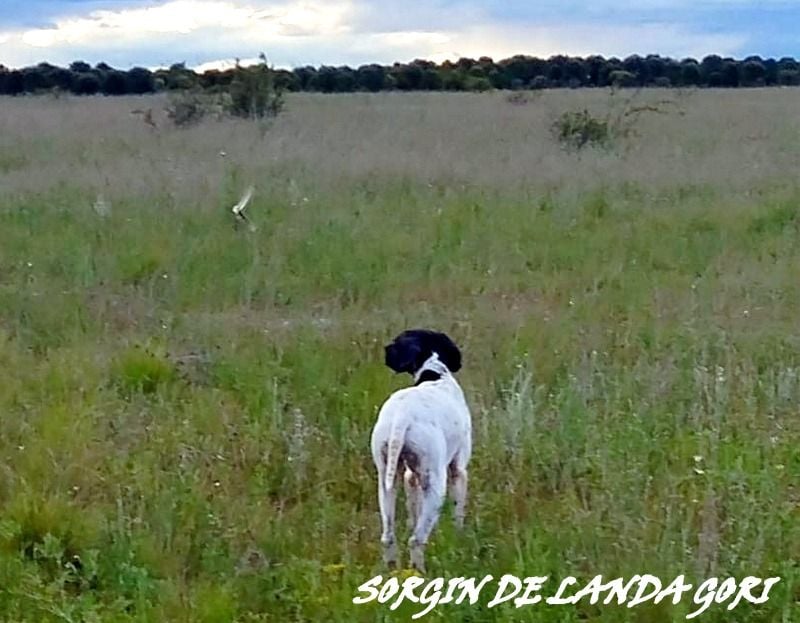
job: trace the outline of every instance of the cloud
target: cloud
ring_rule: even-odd
[[[148,61],[155,54],[163,55],[169,52],[202,55],[205,48],[212,52],[226,50],[228,54],[260,47],[281,46],[291,39],[333,39],[349,31],[348,16],[354,11],[351,0],[268,2],[249,3],[236,1],[200,0],[172,0],[161,4],[118,10],[94,10],[86,15],[57,18],[48,26],[24,30],[0,32],[5,43],[4,52],[5,61],[12,65],[26,64],[46,59],[52,62],[78,56],[102,57],[104,53],[128,52],[131,63]]]
[[[193,66],[239,57],[251,58],[263,51],[276,66],[381,63],[426,58],[438,61],[466,56],[502,58],[518,54],[549,56],[555,54],[624,56],[634,53],[658,53],[677,57],[735,53],[747,42],[747,35],[734,31],[711,33],[674,20],[602,20],[587,12],[557,17],[558,9],[554,0],[542,2],[542,11],[529,9],[530,3],[512,2],[499,4],[464,2],[446,4],[421,0],[368,2],[361,0],[171,0],[163,3],[97,10],[55,18],[45,27],[0,31],[5,63],[15,67],[45,61],[62,64],[78,59],[127,66],[135,64],[155,66],[184,61]],[[649,0],[644,5],[660,8],[671,0]],[[722,0],[704,0],[704,4],[717,4]],[[528,18],[519,17],[518,11],[527,12]],[[672,0],[677,5],[687,0]]]
[[[53,27],[28,30],[21,34],[22,42],[33,47],[50,47],[61,44],[78,44],[93,41],[99,43],[121,37],[131,40],[149,38],[154,35],[183,35],[212,27],[221,33],[236,31],[272,38],[291,36],[333,34],[344,29],[343,18],[349,9],[347,2],[309,4],[305,2],[273,6],[262,9],[252,6],[229,2],[194,0],[174,0],[161,5],[117,11],[103,10],[94,11],[87,16],[57,20]]]

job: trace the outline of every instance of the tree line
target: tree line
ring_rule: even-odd
[[[283,90],[331,93],[365,91],[481,91],[493,89],[527,89],[605,87],[727,87],[800,86],[800,63],[793,58],[785,57],[779,59],[750,56],[740,60],[713,55],[706,56],[700,61],[690,58],[680,60],[654,55],[620,58],[554,56],[547,59],[518,55],[499,61],[486,57],[436,63],[424,60],[389,65],[369,64],[354,68],[347,66],[298,67],[292,70],[272,70],[275,86]],[[181,63],[153,71],[140,67],[124,70],[116,69],[103,62],[93,67],[78,60],[65,68],[44,63],[20,69],[9,69],[0,64],[0,94],[7,95],[48,92],[67,92],[82,95],[104,94],[108,95],[141,94],[160,91],[189,90],[221,91],[227,89],[241,71],[239,67],[197,73]]]

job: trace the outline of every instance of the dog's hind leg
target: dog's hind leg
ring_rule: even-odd
[[[419,508],[420,500],[420,485],[418,476],[410,469],[406,469],[404,476],[404,484],[407,510],[408,514],[409,527],[413,530],[416,525],[420,510]]]
[[[454,522],[457,529],[463,528],[466,511],[466,507],[468,483],[468,473],[466,467],[460,464],[458,457],[449,465],[449,470],[451,489],[454,501]]]
[[[394,487],[388,490],[385,489],[383,474],[380,474],[378,485],[378,494],[382,525],[382,530],[381,541],[383,548],[384,562],[391,568],[397,567],[397,549],[395,537],[395,516],[396,488]]]
[[[447,479],[446,469],[442,468],[436,471],[431,470],[421,476],[419,513],[413,533],[409,540],[409,548],[412,567],[422,572],[425,572],[424,549],[432,530],[437,522],[444,499]]]

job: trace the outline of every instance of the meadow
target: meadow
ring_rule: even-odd
[[[459,377],[473,411],[474,445],[467,524],[461,536],[453,530],[447,508],[427,550],[429,576],[602,576],[782,577],[764,604],[714,605],[696,621],[791,622],[800,617],[800,181],[800,89],[615,92],[599,90],[547,91],[509,101],[507,94],[290,95],[286,112],[270,122],[207,119],[192,128],[169,127],[162,98],[5,98],[0,108],[0,621],[130,622],[405,621],[417,608],[351,604],[360,584],[381,573],[375,473],[367,447],[377,408],[390,392],[409,383],[384,367],[382,345],[406,327],[430,327],[448,332],[465,352]],[[695,605],[664,602],[632,608],[597,605],[489,609],[483,604],[441,606],[422,620],[653,623],[683,621]],[[564,110],[617,114],[636,104],[645,111],[630,117],[630,131],[604,148],[564,149],[550,127]],[[229,210],[250,183],[256,191],[248,213],[257,230],[237,227]],[[153,108],[156,130],[131,110]],[[401,511],[400,544],[407,537]]]

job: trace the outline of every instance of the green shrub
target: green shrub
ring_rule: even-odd
[[[225,100],[226,112],[233,116],[254,119],[259,119],[275,116],[283,109],[284,101],[282,89],[276,85],[274,78],[274,71],[267,63],[265,55],[260,54],[261,63],[248,67],[236,66],[235,73]]]
[[[212,96],[196,90],[180,90],[170,92],[168,96],[168,105],[166,109],[167,116],[176,127],[189,127],[197,124],[216,108],[216,98]]]
[[[588,145],[604,147],[611,142],[611,133],[609,121],[592,116],[587,110],[577,112],[568,111],[563,113],[553,125],[553,131],[558,141],[568,147],[575,149],[580,149]]]
[[[610,94],[609,111],[602,117],[593,115],[585,109],[581,111],[568,111],[561,114],[552,127],[556,139],[563,145],[572,149],[581,149],[587,146],[594,146],[608,148],[615,144],[621,144],[626,148],[631,147],[628,139],[639,136],[637,126],[641,115],[648,113],[666,114],[673,112],[683,116],[683,111],[675,101],[668,99],[663,99],[653,103],[637,103],[640,91],[634,92],[632,96],[617,100],[617,91],[613,88]]]
[[[176,379],[177,372],[173,364],[164,356],[139,347],[134,347],[120,356],[112,367],[111,376],[113,385],[117,387],[123,395],[129,396],[135,393],[151,394],[156,392],[159,388],[168,385]]]

